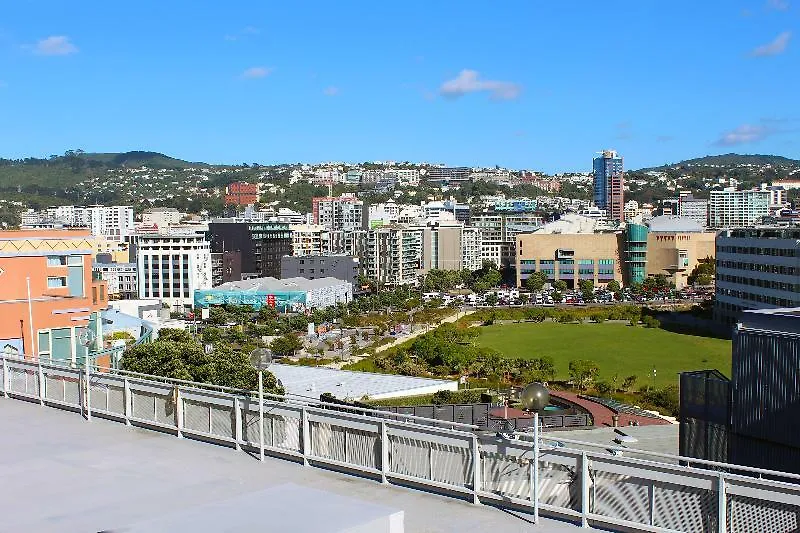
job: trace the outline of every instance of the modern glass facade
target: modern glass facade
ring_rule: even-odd
[[[628,223],[625,232],[625,249],[624,254],[626,283],[642,283],[646,277],[648,234],[648,227],[640,224]]]

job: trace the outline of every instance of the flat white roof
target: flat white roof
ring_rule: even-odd
[[[443,390],[457,390],[458,381],[443,380],[397,375],[340,370],[322,367],[299,366],[273,363],[267,369],[280,380],[288,393],[318,399],[320,395],[327,392],[340,399],[349,399],[358,400],[366,396],[372,399],[381,399],[428,394]]]

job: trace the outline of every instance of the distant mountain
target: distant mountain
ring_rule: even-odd
[[[677,163],[641,169],[642,171],[674,169],[706,166],[729,167],[756,166],[791,167],[800,168],[800,160],[791,159],[783,156],[755,154],[749,155],[730,153],[721,155],[711,155],[682,161]]]
[[[119,167],[132,168],[145,166],[149,168],[158,169],[181,169],[193,167],[209,167],[210,165],[203,163],[193,163],[171,157],[157,152],[141,151],[132,151],[121,153],[79,153],[78,157],[89,162],[98,162],[108,167]]]

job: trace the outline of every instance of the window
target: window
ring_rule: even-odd
[[[82,266],[83,264],[83,257],[79,255],[72,255],[74,256],[69,256],[68,259],[67,264],[71,266]]]
[[[48,288],[57,288],[66,287],[67,283],[66,282],[66,278],[62,277],[47,277],[47,284]]]
[[[47,256],[47,266],[63,266],[67,264],[67,260],[66,256]]]

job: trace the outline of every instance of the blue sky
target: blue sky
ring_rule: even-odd
[[[714,153],[772,153],[800,159],[800,0],[727,0],[652,2],[487,1],[319,2],[141,0],[137,2],[20,0],[5,2],[0,19],[0,157],[45,156],[77,148],[89,151],[153,150],[189,160],[223,163],[259,162],[405,160],[536,169],[552,172],[590,169],[594,151],[615,147],[626,159],[626,168],[638,168]]]

